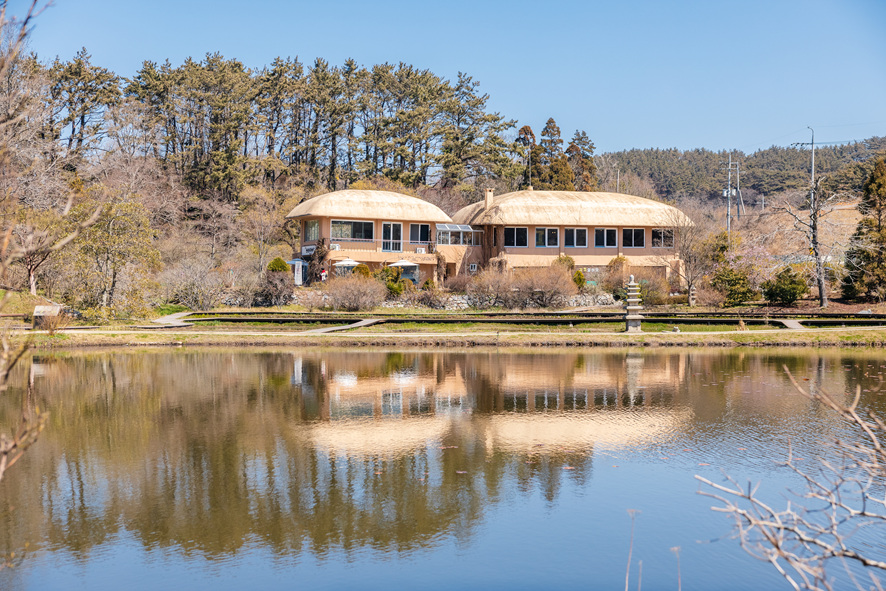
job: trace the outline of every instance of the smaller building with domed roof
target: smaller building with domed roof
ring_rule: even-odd
[[[458,269],[470,246],[481,243],[479,233],[469,227],[459,228],[446,213],[434,205],[419,198],[394,192],[375,190],[338,190],[309,199],[299,204],[286,217],[300,221],[301,253],[303,259],[313,256],[320,243],[329,249],[321,262],[330,277],[340,265],[363,263],[373,271],[381,267],[395,265],[404,269],[404,274],[417,282],[430,278],[439,281],[438,269],[446,268],[447,263]],[[446,244],[438,244],[438,236],[447,236]],[[458,234],[458,239],[450,241],[449,234]]]

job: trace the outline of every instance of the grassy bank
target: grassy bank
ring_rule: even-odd
[[[63,332],[55,335],[35,334],[16,338],[30,338],[35,349],[50,349],[99,346],[121,347],[151,345],[182,346],[189,345],[214,346],[406,347],[556,347],[693,346],[726,347],[746,346],[757,347],[808,346],[817,347],[886,347],[886,328],[855,328],[797,331],[792,330],[670,333],[654,332],[636,334],[551,331],[541,332],[516,332],[483,330],[436,333],[414,331],[398,333],[370,333],[368,329],[327,334],[300,334],[285,331],[203,330],[196,328],[153,331],[119,330]]]

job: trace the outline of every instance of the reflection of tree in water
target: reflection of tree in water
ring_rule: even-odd
[[[509,498],[511,488],[527,494],[536,489],[551,503],[567,481],[584,485],[592,475],[593,440],[525,445],[505,432],[521,421],[548,425],[554,431],[570,424],[570,417],[614,418],[689,405],[695,421],[715,420],[725,414],[732,386],[746,379],[779,381],[780,362],[800,363],[796,376],[821,363],[824,377],[850,362],[835,356],[819,359],[696,352],[656,353],[537,353],[511,356],[477,351],[466,353],[345,351],[297,353],[175,350],[132,353],[92,352],[40,357],[33,365],[35,403],[52,411],[44,438],[0,488],[1,550],[14,550],[11,540],[42,542],[82,556],[125,529],[149,547],[174,545],[188,552],[215,555],[236,552],[248,543],[258,543],[282,554],[323,553],[339,548],[410,551],[433,544],[443,536],[470,537],[490,505]],[[0,402],[0,422],[7,425],[19,412],[7,398]],[[381,448],[370,438],[379,435],[401,439],[401,448]],[[25,363],[11,383],[26,383],[28,368]],[[359,437],[347,440],[343,427],[353,428]],[[872,357],[866,375],[879,370]],[[418,431],[417,441],[402,441]]]

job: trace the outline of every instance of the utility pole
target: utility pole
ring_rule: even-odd
[[[739,162],[733,163],[732,160],[732,154],[730,153],[728,163],[726,167],[728,174],[727,187],[724,191],[724,195],[727,199],[727,240],[729,245],[731,246],[731,232],[732,210],[732,198],[735,192],[732,187],[732,173],[734,169],[738,175],[739,167]]]
[[[821,204],[817,197],[815,183],[815,150],[814,131],[811,127],[807,127],[811,132],[811,143],[799,142],[791,145],[796,146],[810,145],[811,149],[811,180],[809,210],[809,220],[800,223],[807,228],[807,233],[814,259],[816,280],[819,293],[819,304],[821,308],[826,308],[828,304],[827,289],[823,257],[819,234],[819,229],[821,218],[824,214]],[[798,215],[792,214],[795,220],[799,221]]]
[[[618,167],[617,168],[617,180],[616,193],[619,193],[620,181],[620,171]]]

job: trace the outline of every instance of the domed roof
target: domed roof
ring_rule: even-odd
[[[505,194],[493,198],[492,206],[486,210],[484,200],[464,207],[453,215],[454,222],[460,224],[493,225],[582,226],[673,226],[692,223],[681,211],[667,204],[635,196],[605,192],[551,191],[524,190]]]
[[[451,223],[451,218],[435,205],[418,198],[394,192],[373,190],[341,190],[324,194],[307,200],[295,207],[286,217],[290,218],[314,216],[342,218],[347,219],[370,219],[424,221],[443,223]]]

